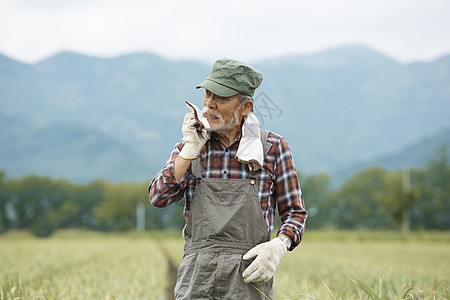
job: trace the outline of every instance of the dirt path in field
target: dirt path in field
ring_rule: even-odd
[[[171,258],[167,255],[168,265],[169,266],[168,273],[168,277],[169,283],[167,287],[167,290],[168,300],[175,300],[174,295],[174,290],[177,278],[177,271],[178,267]]]
[[[174,295],[174,290],[177,278],[177,272],[178,266],[175,262],[170,256],[162,243],[158,243],[161,251],[165,257],[167,261],[168,267],[167,281],[167,286],[166,290],[167,300],[175,300]]]

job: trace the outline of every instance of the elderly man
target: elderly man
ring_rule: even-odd
[[[150,202],[155,206],[163,207],[185,198],[185,213],[186,225],[182,231],[185,242],[183,257],[178,272],[175,294],[176,299],[273,299],[272,279],[281,258],[288,250],[293,250],[301,241],[307,215],[290,150],[285,139],[278,134],[260,129],[258,121],[252,111],[254,91],[262,83],[262,73],[238,60],[220,59],[214,63],[207,79],[196,88],[205,88],[202,111],[193,107],[193,112],[186,114],[182,127],[183,139],[176,144],[164,167],[153,180],[149,187]],[[281,221],[276,237],[270,240],[275,222],[275,210],[277,205]]]

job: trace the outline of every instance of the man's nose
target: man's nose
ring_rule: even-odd
[[[216,103],[213,99],[213,97],[207,97],[206,102],[206,106],[210,107],[211,108],[216,108]]]

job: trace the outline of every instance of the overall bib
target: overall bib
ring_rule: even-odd
[[[243,279],[242,274],[253,260],[242,260],[243,255],[249,250],[258,244],[269,241],[270,237],[263,216],[258,195],[258,174],[252,174],[246,179],[228,179],[202,178],[202,164],[198,157],[191,164],[192,172],[197,181],[193,199],[191,203],[189,219],[185,229],[185,241],[183,257],[177,273],[177,281],[175,289],[175,299],[252,299],[272,299],[272,280],[261,284],[252,283],[246,284]],[[267,132],[263,135],[267,137]]]

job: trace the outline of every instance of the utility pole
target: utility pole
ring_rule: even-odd
[[[144,232],[145,230],[145,207],[144,203],[140,202],[138,202],[136,206],[136,230],[140,232]]]
[[[408,233],[410,232],[410,228],[411,208],[410,210],[412,198],[411,197],[411,171],[409,167],[408,166],[403,168],[402,177],[402,186],[404,206],[402,213],[401,229],[402,233]]]

